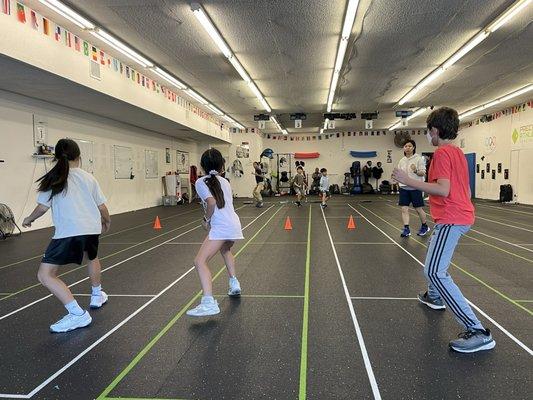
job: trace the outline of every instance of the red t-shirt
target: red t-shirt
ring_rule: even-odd
[[[471,195],[469,183],[469,174],[466,159],[463,152],[457,147],[453,145],[445,145],[437,149],[434,154],[429,170],[428,181],[432,183],[440,179],[446,179],[450,181],[450,191],[448,197],[434,195],[430,195],[429,202],[431,215],[435,222],[440,224],[473,225],[475,218],[474,207],[470,199]]]

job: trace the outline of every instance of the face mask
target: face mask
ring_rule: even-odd
[[[430,132],[429,130],[426,134],[426,137],[430,145],[433,145],[432,141],[432,137],[430,133]]]

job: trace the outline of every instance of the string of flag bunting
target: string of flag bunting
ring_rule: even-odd
[[[6,15],[16,17],[20,23],[27,24],[35,31],[49,37],[59,43],[83,55],[93,61],[100,64],[121,75],[124,79],[128,79],[145,89],[162,95],[169,101],[175,103],[181,107],[197,115],[202,118],[220,126],[221,130],[228,127],[226,123],[217,118],[178,95],[169,88],[146,76],[130,66],[104,52],[103,50],[83,39],[38,13],[34,10],[17,1],[7,0],[1,0],[1,8],[0,12]]]
[[[470,127],[484,123],[490,122],[499,118],[506,116],[515,114],[526,111],[529,108],[533,108],[533,99],[528,101],[521,104],[511,107],[489,114],[483,115],[465,124],[461,125],[461,128]]]
[[[263,138],[268,139],[274,140],[291,141],[314,141],[327,140],[347,137],[366,136],[392,136],[396,133],[384,130],[379,130],[377,131],[354,131],[330,133],[323,134],[317,135],[281,135],[263,134]],[[400,132],[407,132],[412,135],[422,135],[426,133],[425,130],[408,130]]]

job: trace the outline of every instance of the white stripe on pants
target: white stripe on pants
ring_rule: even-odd
[[[428,295],[430,299],[442,299],[447,305],[453,313],[457,321],[465,328],[470,328],[483,329],[482,325],[473,312],[470,306],[458,287],[454,282],[448,272],[451,260],[456,246],[461,236],[469,231],[470,226],[466,225],[437,224],[434,228],[427,254],[424,269],[424,274],[428,283]]]

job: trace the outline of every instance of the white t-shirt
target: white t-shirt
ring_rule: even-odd
[[[51,208],[53,223],[55,227],[55,233],[52,239],[58,239],[84,235],[101,234],[102,230],[101,217],[98,207],[106,202],[105,198],[96,179],[90,174],[80,168],[70,168],[67,180],[67,185],[64,191],[57,194],[50,200],[51,191],[43,192],[38,193],[37,203],[45,206]]]
[[[329,191],[329,180],[328,176],[324,176],[322,175],[320,179],[320,185],[319,183],[320,191]]]
[[[424,157],[416,153],[408,158],[405,156],[400,160],[398,164],[398,168],[407,172],[409,177],[416,180],[420,181],[424,181],[424,176],[418,176],[412,169],[413,164],[417,171],[425,174],[426,170],[426,161]],[[414,189],[404,184],[400,183],[400,187],[407,190],[414,190]]]
[[[225,205],[223,208],[219,209],[216,205],[210,223],[211,228],[208,235],[210,240],[229,240],[244,239],[242,232],[241,224],[239,218],[234,209],[231,187],[229,182],[224,178],[217,176],[218,181],[219,181],[224,195]],[[205,176],[197,180],[195,185],[197,193],[201,199],[205,207],[206,199],[213,196],[204,180],[210,176]]]

